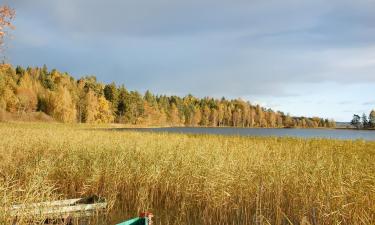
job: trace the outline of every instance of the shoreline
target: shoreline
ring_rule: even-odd
[[[92,126],[100,128],[106,127],[115,128],[134,128],[145,129],[168,128],[206,128],[211,129],[220,128],[229,129],[227,128],[238,129],[294,129],[300,129],[323,130],[343,130],[364,131],[375,131],[375,128],[364,129],[360,129],[348,127],[291,127],[245,127],[223,126],[194,126],[172,125],[136,125],[128,124],[112,123],[104,124],[106,123],[101,124],[79,123],[66,123],[74,126]],[[0,123],[18,123],[22,124],[23,123],[28,124],[26,123],[35,124],[50,124],[54,123],[63,125],[64,123],[59,122],[55,121],[31,121],[9,120],[4,121],[0,121]]]

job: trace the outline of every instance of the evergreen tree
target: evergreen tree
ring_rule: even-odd
[[[129,110],[128,102],[129,94],[125,87],[122,85],[118,90],[118,102],[117,107],[118,121],[121,122],[125,122],[124,117],[125,117],[125,113]]]
[[[360,116],[356,114],[355,115],[354,113],[353,118],[351,121],[351,125],[357,128],[357,129],[361,128],[361,124],[362,125],[360,120],[361,120]]]
[[[118,109],[119,99],[119,93],[117,88],[114,82],[113,82],[110,84],[105,85],[104,90],[103,89],[105,99],[109,101],[110,102],[111,110],[112,111],[115,113],[116,113]]]
[[[362,122],[363,129],[364,128],[368,128],[369,126],[369,122],[367,118],[367,115],[364,113],[363,113],[361,118]]]
[[[105,85],[104,90],[104,95],[106,99],[112,103],[112,104],[117,105],[118,99],[118,91],[116,86],[114,82],[113,82],[110,84]]]
[[[148,89],[145,93],[144,98],[144,100],[150,104],[152,106],[156,106],[157,104],[157,102],[155,97]]]

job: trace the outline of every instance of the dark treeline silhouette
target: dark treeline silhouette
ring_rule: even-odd
[[[356,114],[353,115],[353,118],[351,122],[351,125],[358,129],[375,129],[375,110],[372,110],[369,114],[368,116],[364,113],[360,116]]]
[[[136,91],[129,91],[123,85],[119,86],[114,83],[106,84],[101,83],[93,76],[87,76],[77,80],[68,74],[55,70],[49,71],[46,66],[26,69],[19,66],[15,68],[7,64],[2,64],[0,68],[0,111],[13,114],[25,114],[40,111],[61,122],[106,123],[119,123],[141,125],[186,126],[222,126],[245,127],[335,127],[335,121],[319,118],[293,117],[282,112],[264,108],[258,105],[254,105],[240,99],[231,100],[208,98],[199,98],[189,95],[183,97],[175,96],[155,95],[148,91],[143,95]]]

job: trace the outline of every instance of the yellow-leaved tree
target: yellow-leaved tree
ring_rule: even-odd
[[[173,103],[172,102],[171,107],[169,117],[170,124],[173,126],[181,125],[180,124],[179,112],[175,104]]]
[[[86,94],[84,102],[84,121],[87,123],[110,123],[114,121],[114,117],[112,111],[111,112],[110,102],[106,100],[104,96],[101,96],[97,97],[93,91],[89,90]]]
[[[19,113],[28,112],[32,112],[36,110],[37,106],[37,97],[33,89],[27,88],[23,88],[19,87],[21,88],[17,88],[16,93],[17,99],[18,97],[17,108]]]
[[[95,121],[97,123],[110,123],[114,121],[114,117],[111,110],[110,102],[105,99],[105,97],[101,96],[98,99],[98,107],[97,111],[98,113],[96,114]]]
[[[84,121],[87,123],[94,123],[96,119],[98,112],[98,99],[95,95],[93,91],[89,90],[86,94],[84,101],[84,108],[83,112],[84,116]]]
[[[198,126],[201,121],[202,115],[200,109],[197,107],[194,108],[194,113],[192,121],[192,124],[190,125],[194,126]]]
[[[52,105],[53,111],[52,113],[53,117],[60,121],[65,123],[69,123],[76,122],[77,111],[71,95],[69,91],[64,87],[60,86],[57,90],[57,92],[53,95],[52,100]]]

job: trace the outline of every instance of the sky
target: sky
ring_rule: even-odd
[[[163,94],[184,96],[190,93],[199,97],[210,96],[218,98],[239,98],[297,116],[319,116],[340,121],[350,121],[354,113],[361,114],[375,108],[375,0],[197,0],[101,0],[1,0],[15,9],[17,14],[14,23],[16,27],[8,44],[7,56],[12,64],[26,66],[48,66],[71,74],[77,78],[86,75],[94,75],[102,82],[124,84],[128,89],[142,91],[150,90],[157,94]]]

